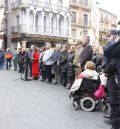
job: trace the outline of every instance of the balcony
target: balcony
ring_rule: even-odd
[[[29,25],[29,33],[28,30],[27,26],[28,27],[27,25],[17,25],[19,26],[15,26],[11,27],[11,32],[12,34],[21,33],[32,34],[45,35],[50,36],[65,37],[69,37],[69,30],[66,30],[66,34],[64,33],[64,29],[60,29],[59,32],[59,34],[57,34],[57,28],[53,28],[49,29],[51,28],[46,26],[44,28],[44,32],[42,32],[42,28],[41,30],[42,26],[36,26],[35,31],[34,33],[34,26],[33,25]],[[51,33],[50,31],[51,29]]]
[[[90,25],[91,21],[89,19],[88,24],[85,24],[83,20],[84,19],[79,18],[81,19],[78,19],[78,23],[76,22],[77,23],[72,23],[72,27],[87,28],[90,28],[91,24]]]
[[[14,33],[12,34],[17,33],[26,33],[27,31],[27,25],[17,25],[19,26],[15,26],[11,27],[11,33]],[[30,28],[34,28],[30,26],[29,27],[29,31],[32,32],[34,31]]]
[[[81,2],[78,0],[70,0],[70,6],[73,7],[79,8],[79,7],[84,9],[87,10],[91,10],[90,2],[87,3],[89,4],[83,3],[85,2]]]
[[[100,28],[100,31],[104,33],[109,33],[110,31],[110,29],[106,28]]]
[[[30,2],[30,1],[27,2],[23,0],[19,2],[20,1],[18,1],[11,3],[11,9],[14,10],[21,8],[27,8],[31,6],[35,7],[36,9],[36,7],[40,8],[38,7],[42,8],[47,9],[51,11],[51,10],[55,11],[64,12],[69,12],[69,7],[66,7],[57,5],[50,3],[42,2],[34,1]]]

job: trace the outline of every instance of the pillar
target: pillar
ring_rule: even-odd
[[[35,34],[36,30],[36,11],[33,11],[34,16],[33,25],[33,31]]]
[[[69,37],[71,37],[71,15],[69,18],[69,28],[68,26],[69,30]]]
[[[59,37],[59,31],[60,33],[59,27],[60,23],[59,25],[60,16],[61,15],[57,14],[57,34]]]
[[[45,12],[43,11],[41,12],[42,16],[42,27],[41,30],[42,28],[42,33],[44,33],[44,20]]]
[[[66,28],[67,24],[66,25],[67,21],[67,18],[65,14],[64,19],[64,36],[66,36],[67,29],[66,31],[67,27]]]
[[[26,49],[26,45],[27,41],[21,41],[22,43],[23,48]]]
[[[27,33],[29,33],[29,18],[30,10],[27,9]]]
[[[50,29],[50,36],[52,33],[52,18],[53,14],[50,12],[49,16],[50,18],[50,27],[49,25]]]

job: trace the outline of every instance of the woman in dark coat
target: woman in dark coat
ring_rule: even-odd
[[[19,73],[24,73],[25,67],[24,65],[25,61],[25,50],[23,49],[19,49],[18,56],[18,61],[19,69]]]
[[[68,51],[68,47],[65,45],[64,45],[60,56],[58,60],[58,65],[60,66],[60,70],[61,74],[60,72],[61,76],[60,74],[61,78],[61,81],[60,81],[63,86],[66,87],[67,81],[67,63]]]
[[[75,52],[76,48],[75,50],[76,47],[74,45],[70,47],[70,50],[68,54],[67,63],[67,88],[66,86],[67,89],[71,88],[72,85],[75,79],[75,68],[74,64]]]

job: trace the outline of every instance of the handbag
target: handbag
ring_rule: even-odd
[[[95,91],[94,95],[96,98],[97,99],[103,99],[105,96],[104,85],[100,85],[98,90],[96,91]]]

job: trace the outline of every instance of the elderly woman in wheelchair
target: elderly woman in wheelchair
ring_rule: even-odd
[[[88,61],[87,63],[86,61],[85,69],[78,77],[74,82],[70,90],[70,97],[74,98],[73,99],[73,106],[72,104],[73,109],[78,109],[79,105],[83,110],[88,111],[93,111],[95,109],[96,103],[96,99],[94,95],[95,91],[99,88],[100,83],[99,72],[98,74],[95,70],[95,65],[92,61]]]

